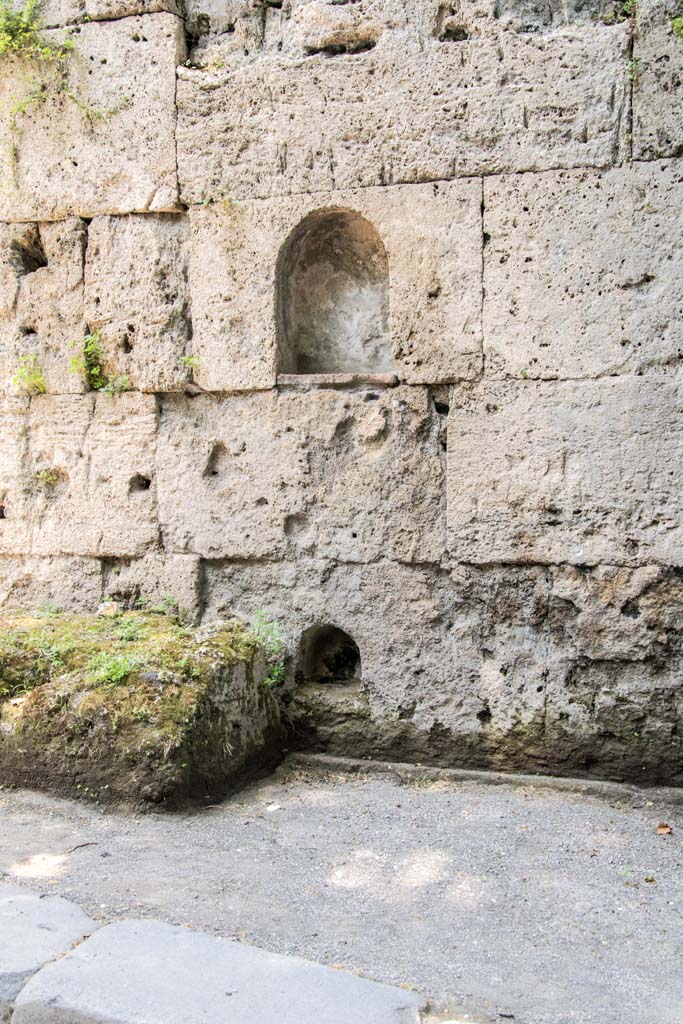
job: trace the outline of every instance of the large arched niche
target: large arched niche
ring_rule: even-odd
[[[387,254],[382,240],[373,225],[358,213],[344,208],[328,208],[311,213],[301,221],[285,242],[279,255],[276,274],[276,308],[278,339],[279,372],[283,374],[318,374],[351,373],[369,375],[394,372],[389,326],[389,271]]]

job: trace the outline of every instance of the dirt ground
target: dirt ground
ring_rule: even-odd
[[[430,996],[435,1020],[565,1024],[683,1024],[683,803],[668,800],[668,793],[612,789],[608,796],[516,783],[492,786],[481,782],[378,775],[324,770],[287,761],[274,776],[215,806],[184,813],[134,815],[21,791],[0,791],[0,878],[79,901],[90,914],[110,921],[122,916],[154,917],[348,969],[382,981],[413,986]],[[671,825],[671,834],[656,834],[662,821]]]

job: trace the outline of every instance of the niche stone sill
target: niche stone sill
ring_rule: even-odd
[[[300,374],[278,374],[277,379],[277,387],[301,390],[306,390],[325,387],[351,387],[361,385],[369,385],[373,387],[396,387],[399,381],[395,373],[367,374],[339,372],[335,373],[330,373]]]

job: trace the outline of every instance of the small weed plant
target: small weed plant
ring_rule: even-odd
[[[124,683],[130,674],[141,667],[142,661],[138,656],[120,654],[112,654],[105,651],[101,651],[90,659],[86,666],[86,671],[95,684],[103,686],[116,686]]]
[[[197,356],[192,355],[181,357],[181,364],[187,369],[194,371],[199,368],[199,360]]]
[[[672,29],[674,36],[683,42],[683,16],[677,16],[672,21]]]
[[[61,475],[59,471],[53,468],[47,468],[37,471],[35,474],[35,481],[40,487],[46,490],[51,490],[55,488],[61,479]]]
[[[90,390],[101,390],[105,387],[107,382],[101,365],[103,356],[99,332],[95,331],[86,334],[81,342],[77,340],[71,342],[71,347],[80,349],[71,357],[70,372],[83,376],[87,385]]]
[[[47,388],[46,381],[36,354],[29,354],[21,357],[19,361],[19,367],[11,380],[16,388],[25,394],[32,395],[46,394]]]
[[[259,610],[254,615],[250,624],[251,632],[258,641],[265,652],[269,668],[263,682],[267,687],[274,687],[281,686],[286,680],[286,671],[284,660],[285,644],[279,625],[263,611]]]
[[[100,335],[97,330],[86,334],[81,341],[77,340],[71,342],[71,347],[79,350],[71,357],[70,372],[82,376],[89,390],[96,391],[112,395],[119,395],[131,390],[131,383],[129,377],[125,374],[108,377],[105,373],[102,365],[104,356]]]

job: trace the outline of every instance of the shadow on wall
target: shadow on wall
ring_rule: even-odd
[[[296,227],[282,247],[276,268],[276,313],[278,336],[279,372],[285,374],[351,373],[374,374],[394,372],[389,325],[389,274],[387,254],[382,240],[373,225],[356,212],[339,208],[331,208],[311,213]]]
[[[295,676],[297,684],[333,684],[355,682],[361,682],[361,661],[359,648],[351,636],[336,626],[330,625],[319,625],[306,630],[302,636]]]

